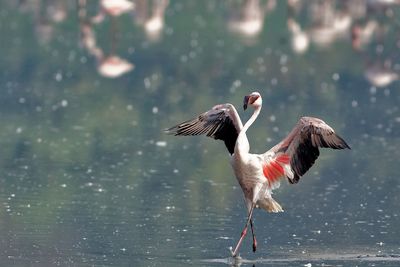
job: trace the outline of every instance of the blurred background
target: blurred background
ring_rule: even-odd
[[[241,110],[243,96],[255,90],[262,94],[264,106],[261,115],[248,133],[253,153],[263,153],[284,138],[302,115],[324,118],[353,148],[349,151],[322,150],[318,161],[296,186],[283,183],[274,196],[286,211],[281,214],[269,214],[258,210],[254,217],[260,250],[254,256],[251,250],[251,238],[246,239],[240,252],[244,258],[287,259],[287,266],[299,266],[317,255],[329,255],[313,262],[317,265],[342,263],[339,255],[400,255],[399,151],[400,145],[399,77],[400,65],[400,2],[393,0],[312,1],[236,0],[228,1],[108,0],[94,1],[30,0],[2,1],[0,15],[1,48],[0,53],[0,145],[0,266],[198,266],[221,265],[238,238],[246,217],[242,194],[233,175],[224,144],[205,137],[179,138],[163,134],[163,129],[193,117],[219,103],[229,102],[236,105],[244,121],[251,115]],[[398,266],[398,261],[382,261],[379,266]],[[357,266],[375,266],[369,261],[356,261]]]

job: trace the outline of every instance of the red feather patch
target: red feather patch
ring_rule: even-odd
[[[290,161],[290,157],[286,154],[282,154],[275,159],[275,160],[280,163],[284,164],[288,164]]]
[[[270,187],[273,183],[274,183],[278,181],[281,177],[285,175],[285,172],[283,166],[290,163],[290,159],[289,155],[283,154],[276,157],[278,158],[273,159],[267,163],[263,166],[263,173],[266,178],[269,182]]]

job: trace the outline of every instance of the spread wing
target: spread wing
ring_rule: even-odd
[[[290,183],[297,183],[301,177],[310,169],[319,155],[319,148],[345,149],[346,148],[350,149],[347,143],[338,135],[335,132],[330,126],[320,119],[311,117],[302,117],[297,124],[285,139],[281,141],[278,145],[271,149],[276,155],[280,155],[283,153],[289,157],[289,162],[293,175],[287,176]]]
[[[182,136],[205,135],[218,140],[223,140],[230,154],[234,154],[234,149],[240,129],[236,129],[243,123],[236,121],[239,117],[231,115],[235,112],[237,116],[237,111],[233,108],[228,108],[233,106],[229,104],[225,104],[223,105],[217,105],[212,109],[199,115],[198,117],[184,122],[165,130],[168,134],[172,134],[176,136]]]

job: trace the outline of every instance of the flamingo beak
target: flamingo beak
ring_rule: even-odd
[[[243,109],[246,110],[248,105],[248,102],[250,97],[249,96],[245,96],[244,99],[243,105]]]

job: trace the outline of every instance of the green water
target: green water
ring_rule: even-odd
[[[136,1],[135,10],[113,18],[107,14],[99,24],[90,19],[99,11],[97,1],[77,1],[36,1],[1,1],[0,22],[1,47],[0,54],[0,148],[0,266],[220,266],[233,264],[228,250],[238,239],[246,217],[242,193],[233,175],[224,144],[205,137],[181,138],[165,135],[163,129],[193,117],[219,103],[229,102],[236,105],[244,121],[251,115],[240,109],[244,95],[257,90],[263,95],[263,111],[248,133],[253,152],[262,153],[283,139],[302,115],[324,118],[353,148],[345,151],[323,150],[316,163],[297,185],[282,184],[273,196],[286,210],[281,214],[270,214],[257,210],[254,217],[259,246],[256,255],[251,252],[251,238],[246,239],[241,249],[242,266],[328,266],[398,266],[400,250],[399,158],[400,136],[399,45],[399,6],[373,6],[356,14],[348,2],[326,4],[322,11],[312,13],[314,1],[292,9],[284,0],[264,8],[266,1],[260,2],[265,11],[260,32],[246,37],[230,29],[243,13],[245,1],[171,1],[163,12],[164,25],[157,38],[145,33],[146,25],[138,19],[144,14],[151,17],[152,4],[147,12],[141,11],[146,1]],[[321,45],[315,33],[320,25],[325,25],[325,38],[332,33],[332,18],[346,13],[351,25],[343,31],[337,29],[329,44]],[[113,78],[105,77],[99,68],[109,55],[118,55],[130,69]],[[305,50],[294,50],[292,44],[294,38],[288,25],[289,20],[298,22],[310,40]],[[371,39],[358,48],[351,38],[355,26],[363,27],[371,21],[377,25]],[[368,79],[371,75],[377,79],[383,74],[395,79],[384,84]],[[85,43],[84,25],[95,37]]]

